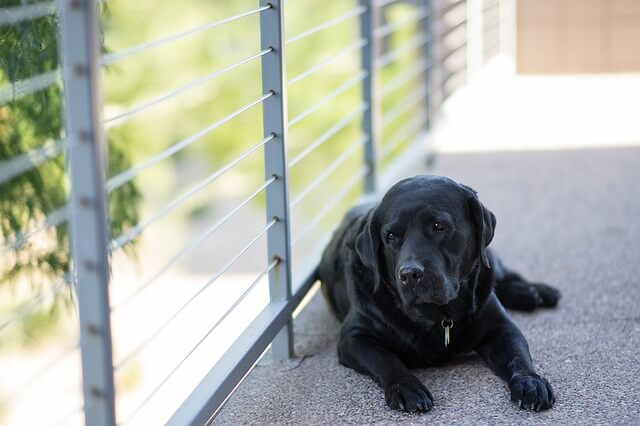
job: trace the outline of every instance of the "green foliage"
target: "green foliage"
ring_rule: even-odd
[[[259,15],[255,14],[220,27],[203,31],[117,61],[104,77],[105,116],[112,116],[260,52]],[[122,142],[136,164],[188,138],[262,95],[260,61],[256,60],[194,87],[139,114],[109,130],[111,142]],[[135,179],[143,190],[150,210],[156,210],[242,153],[262,139],[262,116],[258,105],[212,131],[202,135],[186,148],[146,170]],[[196,0],[169,0],[160,7],[152,0],[132,2],[112,0],[104,31],[106,47],[111,51],[118,51],[254,9],[258,3],[253,0],[237,0],[232,2]],[[230,187],[237,196],[250,193],[260,184],[264,176],[262,151],[258,150],[223,177],[189,200],[172,215],[186,222],[205,215],[213,217],[221,194]],[[287,75],[291,79],[357,41],[359,37],[359,19],[355,17],[287,46]],[[333,61],[314,74],[288,88],[289,114],[290,120],[326,96],[359,72],[360,61],[358,51]],[[330,128],[357,108],[361,100],[360,83],[351,88],[289,130],[288,157],[292,159]],[[355,120],[290,170],[291,198],[295,197],[347,148],[361,137],[360,119]],[[307,0],[286,2],[285,7],[286,39],[353,9],[358,3],[354,0],[331,1]],[[358,150],[323,183],[314,189],[292,213],[294,225],[308,223],[334,194],[336,189],[349,180],[362,166],[362,150]],[[384,84],[411,65],[420,52],[419,48],[382,70],[379,81]],[[421,75],[385,98],[381,105],[384,114],[413,92],[420,81]],[[408,110],[384,130],[382,144],[414,117],[419,107]],[[343,199],[322,225],[332,226],[359,193],[355,189]],[[397,48],[416,34],[416,25],[404,28],[387,42],[390,49]],[[396,21],[408,18],[414,9],[403,3],[386,9],[387,19]],[[388,154],[382,165],[387,165],[410,139],[406,139]],[[327,226],[317,226],[317,231],[327,230]]]
[[[102,72],[105,118],[112,117],[135,106],[260,52],[259,19],[258,13],[225,25],[200,32],[115,62]],[[110,177],[190,137],[262,95],[259,59],[201,84],[115,125],[107,131]],[[139,222],[141,192],[144,188],[145,211],[155,211],[260,141],[263,136],[261,106],[257,106],[194,141],[188,147],[142,172],[134,181],[110,193],[109,212],[113,237]],[[203,0],[168,0],[161,5],[151,0],[136,1],[110,0],[101,12],[105,49],[114,52],[257,8],[256,0],[215,1]],[[69,187],[63,154],[0,186],[0,238],[5,245],[14,241],[20,233],[40,225],[46,216],[66,203]],[[0,107],[0,162],[30,151],[62,136],[61,109],[62,87],[54,86]],[[0,27],[0,85],[57,69],[56,19],[51,17],[13,26]],[[0,258],[0,287],[28,273],[35,291],[54,277],[63,277],[70,269],[68,228],[65,222],[17,246]],[[186,221],[214,215],[220,195],[231,188],[236,196],[252,192],[264,179],[262,150],[256,151],[223,177],[189,200],[172,215],[180,215]],[[287,71],[289,80],[359,40],[358,17],[353,18],[287,46]],[[289,118],[295,117],[359,72],[360,59],[355,51],[336,60],[289,89]],[[360,105],[361,84],[357,84],[289,130],[288,155],[291,159]],[[295,197],[361,136],[360,119],[355,120],[290,170],[291,198]],[[304,0],[286,2],[285,25],[288,38],[355,8],[357,1]],[[358,150],[321,185],[314,189],[292,213],[294,227],[307,223],[362,166],[362,150]],[[382,100],[383,115],[412,93],[422,75]],[[384,84],[414,63],[419,49],[381,71],[380,82]],[[417,113],[415,108],[398,117],[383,131],[382,145]],[[357,185],[322,224],[332,226],[359,192]],[[398,48],[415,34],[416,27],[406,27],[388,41],[389,49]],[[387,19],[405,19],[413,9],[402,3],[386,10]],[[3,7],[19,4],[20,0],[0,0]],[[383,164],[403,148],[401,143]],[[259,196],[255,203],[263,206],[265,197]]]
[[[3,256],[1,286],[11,281],[24,272],[36,273],[41,270],[50,276],[61,276],[68,271],[69,260],[68,253],[63,250],[41,249],[42,240],[21,242],[20,233],[28,232],[29,228],[43,221],[45,216],[63,205],[66,198],[66,184],[64,180],[64,160],[59,156],[0,186],[0,235],[5,244],[15,243],[12,250]],[[59,87],[55,86],[15,100],[0,107],[0,160],[8,160],[38,148],[44,141],[59,139],[61,132],[61,95]],[[54,70],[57,66],[56,21],[52,18],[42,18],[32,22],[0,27],[0,85],[25,79],[37,74]],[[53,235],[62,244],[66,239],[66,226],[61,226]]]
[[[59,155],[0,185],[0,239],[2,254],[0,258],[0,289],[27,282],[34,294],[53,282],[69,274],[71,259],[70,255],[68,225],[66,221],[47,228],[43,226],[47,217],[66,205],[69,194],[69,184],[64,152]],[[62,107],[63,95],[61,83],[25,96],[17,95],[6,104],[0,106],[0,166],[12,159],[26,154],[63,137]],[[0,85],[5,85],[58,69],[58,20],[56,16],[48,16],[31,21],[0,27]],[[109,207],[112,232],[118,234],[138,222],[138,207],[141,196],[136,186],[131,182],[110,194]],[[43,314],[49,314],[49,319],[55,319],[59,301],[54,300],[53,304],[26,317],[18,327],[26,327],[26,335],[36,335],[28,330],[46,329]],[[110,171],[124,169],[131,163],[123,143],[110,144],[108,167]],[[1,8],[22,4],[19,0],[12,1],[3,0]],[[59,297],[68,298],[70,292],[62,291]]]
[[[68,310],[70,297],[69,292],[66,290],[64,297],[55,297],[48,303],[37,307],[18,322],[16,322],[2,331],[2,338],[0,341],[0,350],[7,348],[22,347],[29,347],[49,341],[53,340],[61,331],[58,326],[60,321],[64,318]],[[10,304],[2,310],[8,311],[21,312],[22,305],[15,306]]]

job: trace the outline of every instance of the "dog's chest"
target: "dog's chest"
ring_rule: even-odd
[[[404,361],[409,368],[425,367],[438,364],[448,360],[456,353],[472,351],[476,345],[476,337],[466,321],[435,323],[431,327],[419,326],[413,324],[409,327],[405,324],[396,324],[392,333],[386,333],[386,345]]]

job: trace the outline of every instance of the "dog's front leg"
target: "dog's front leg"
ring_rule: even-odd
[[[351,333],[344,333],[341,338],[338,348],[340,362],[344,365],[371,377],[383,387],[385,394],[385,400],[390,408],[413,412],[418,411],[429,411],[433,406],[433,398],[430,392],[419,379],[412,374],[399,357],[385,347],[374,337],[368,335]]]
[[[538,411],[551,408],[556,401],[552,387],[546,379],[535,372],[526,339],[518,329],[505,314],[501,313],[498,318],[494,318],[494,325],[488,333],[486,338],[477,351],[484,356],[492,370],[509,384],[511,395],[511,400],[522,408]]]

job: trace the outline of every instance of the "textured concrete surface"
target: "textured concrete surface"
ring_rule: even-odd
[[[395,424],[399,423],[474,424],[640,424],[640,237],[640,148],[621,149],[443,155],[432,172],[450,176],[475,188],[483,201],[498,217],[496,238],[493,244],[507,264],[534,280],[546,281],[560,288],[564,296],[558,308],[531,314],[511,313],[528,338],[536,368],[552,382],[557,394],[557,404],[552,410],[540,414],[522,411],[510,403],[507,386],[491,373],[475,355],[460,359],[444,367],[416,371],[435,397],[435,407],[431,412],[419,415],[398,413],[387,408],[380,388],[368,378],[338,364],[335,346],[339,324],[329,314],[319,293],[296,321],[298,358],[285,363],[256,367],[215,420],[214,424]]]

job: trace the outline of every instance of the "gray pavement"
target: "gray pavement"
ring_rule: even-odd
[[[557,393],[557,404],[550,411],[539,413],[524,412],[510,403],[507,386],[491,373],[475,355],[459,359],[444,367],[416,371],[435,397],[435,408],[425,415],[397,413],[387,408],[380,388],[368,378],[337,364],[336,340],[339,324],[329,314],[319,292],[295,322],[297,358],[284,363],[256,367],[216,418],[213,424],[423,424],[640,424],[640,148],[621,149],[441,155],[432,173],[447,175],[477,189],[481,199],[497,216],[498,224],[494,246],[506,263],[533,280],[547,281],[562,290],[563,297],[558,308],[529,314],[511,313],[527,337],[538,371],[549,379]]]

